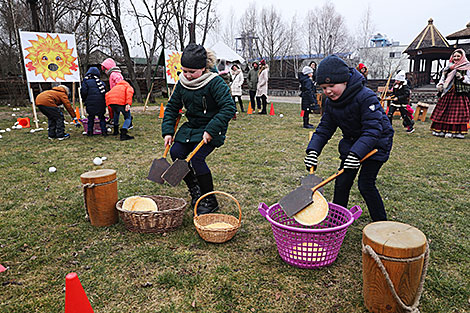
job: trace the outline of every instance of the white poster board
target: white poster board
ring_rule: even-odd
[[[26,76],[28,82],[80,82],[80,76],[78,62],[78,58],[75,38],[73,34],[44,33],[36,32],[24,32],[20,31],[20,37]]]
[[[164,52],[165,62],[165,68],[167,84],[170,85],[176,84],[179,79],[178,72],[180,73],[182,72],[181,67],[181,57],[182,53],[178,51],[174,50],[166,50],[165,48]]]

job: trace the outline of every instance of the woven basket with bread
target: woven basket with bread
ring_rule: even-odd
[[[124,223],[127,229],[134,232],[149,233],[159,233],[171,231],[179,227],[182,223],[183,217],[187,203],[184,199],[165,196],[142,195],[144,196],[134,196],[123,199],[117,202],[116,207],[119,213],[120,218]]]

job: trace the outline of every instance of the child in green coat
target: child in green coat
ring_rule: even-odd
[[[206,163],[206,158],[214,149],[223,145],[229,122],[236,112],[235,104],[231,97],[230,90],[228,86],[215,70],[216,57],[212,51],[205,49],[202,45],[190,44],[184,49],[181,59],[182,71],[178,82],[166,108],[162,124],[162,134],[164,138],[165,146],[173,144],[170,153],[173,160],[186,158],[202,139],[205,143],[199,151],[191,159],[191,171],[183,178],[188,187],[192,200],[193,207],[200,196],[214,190],[211,171]],[[212,213],[218,209],[218,203],[215,196],[211,195],[201,200],[197,209],[198,214]],[[184,107],[188,121],[183,124],[175,135],[174,128],[179,112]]]

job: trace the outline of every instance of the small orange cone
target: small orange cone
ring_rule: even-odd
[[[273,104],[271,101],[270,115],[270,116],[274,116],[275,115],[274,106],[273,108]]]
[[[22,126],[22,128],[30,128],[30,121],[28,117],[24,117],[26,118],[17,118],[17,120],[18,124]]]
[[[301,110],[300,116],[303,117],[304,115],[304,110]]]
[[[248,109],[247,110],[247,114],[251,115],[252,113],[253,115],[253,111],[251,106],[251,102],[249,102]]]
[[[65,313],[93,313],[93,310],[78,277],[76,273],[73,272],[66,275],[66,284],[65,307]]]
[[[81,117],[79,109],[79,107],[76,107],[75,112],[77,120],[78,119],[82,118]]]
[[[165,109],[163,105],[163,103],[161,103],[159,115],[159,118],[163,118],[164,117],[164,113]]]

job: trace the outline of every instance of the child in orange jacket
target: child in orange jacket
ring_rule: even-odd
[[[125,120],[121,129],[120,130],[120,141],[125,140],[134,139],[134,137],[127,134],[132,119],[131,115],[130,108],[132,104],[132,99],[134,92],[134,90],[128,82],[124,80],[120,80],[109,92],[106,93],[106,105],[111,108],[113,112],[113,116],[115,131],[117,133],[119,122],[119,117],[121,112]]]

